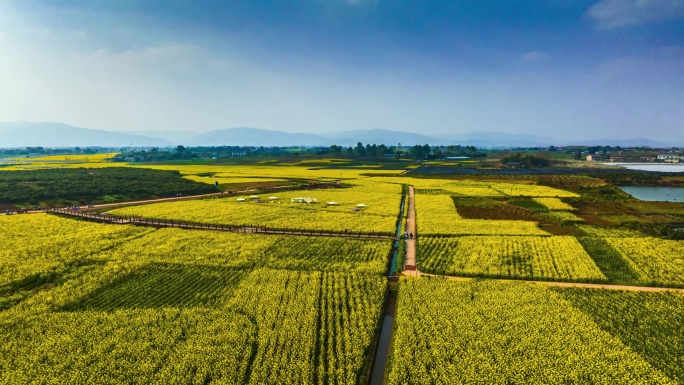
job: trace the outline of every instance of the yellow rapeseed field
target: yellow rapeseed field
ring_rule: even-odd
[[[621,237],[619,238],[606,238],[607,242],[627,260],[632,268],[639,276],[640,281],[647,284],[663,284],[684,286],[684,241],[678,240],[668,240],[650,237],[640,237],[636,238],[628,237]]]
[[[424,235],[490,235],[494,236],[511,235],[550,235],[539,228],[537,223],[528,221],[500,220],[463,219],[458,214],[451,197],[446,195],[430,195],[416,194],[416,210],[418,233]]]
[[[391,245],[387,241],[321,237],[269,236],[208,231],[150,228],[92,223],[42,214],[0,216],[0,269],[0,384],[44,382],[65,383],[237,383],[260,384],[300,383],[362,383],[382,307],[386,284],[384,272]]]
[[[390,184],[366,183],[359,181],[351,188],[303,190],[305,191],[273,192],[258,195],[262,203],[256,203],[254,199],[242,196],[245,201],[240,201],[235,197],[225,197],[214,199],[159,203],[141,206],[134,206],[111,211],[115,215],[139,215],[149,218],[183,220],[206,223],[241,225],[255,225],[278,228],[325,230],[360,232],[373,232],[393,233],[400,205],[402,186]],[[318,203],[305,203],[293,202],[292,198],[316,198]],[[269,199],[273,196],[278,199]]]
[[[494,281],[455,282],[438,279],[403,278],[399,285],[396,322],[389,372],[389,384],[446,384],[450,383],[481,384],[670,384],[677,383],[650,364],[648,358],[639,355],[592,320],[591,316],[579,310],[557,293],[543,286],[523,283],[501,283]]]
[[[548,210],[555,211],[577,211],[577,209],[570,205],[564,202],[557,198],[533,198],[533,200],[547,208]]]
[[[541,237],[537,236],[465,236],[450,238],[422,237],[420,241],[419,259],[421,270],[429,273],[464,276],[496,277],[539,280],[577,281],[588,281],[597,282],[606,281],[606,278],[575,237],[567,236]]]

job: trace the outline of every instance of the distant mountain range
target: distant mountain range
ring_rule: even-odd
[[[408,132],[379,129],[334,132],[323,135],[277,131],[245,127],[221,129],[198,134],[175,131],[148,131],[136,133],[126,133],[75,127],[62,123],[51,123],[12,122],[0,124],[0,148],[39,146],[48,147],[81,147],[92,146],[115,147],[165,147],[178,145],[195,146],[218,146],[222,145],[245,146],[327,146],[335,144],[343,146],[355,146],[359,141],[364,144],[409,145],[421,144],[438,145],[472,145],[480,148],[579,145],[605,145],[629,147],[634,146],[669,147],[683,143],[668,144],[648,139],[616,139],[577,141],[570,142],[542,136],[483,131],[460,134],[453,134],[430,136]]]
[[[45,123],[12,122],[10,123],[0,123],[0,148],[25,147],[39,146],[46,147],[84,147],[88,146],[121,147],[132,145],[137,146],[158,146],[162,147],[173,145],[173,143],[163,139],[141,135],[75,127],[66,124],[49,122]]]

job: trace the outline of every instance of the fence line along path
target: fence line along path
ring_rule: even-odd
[[[182,221],[145,218],[138,216],[120,217],[107,214],[95,213],[70,209],[57,208],[47,210],[48,214],[58,215],[70,217],[76,217],[85,220],[102,223],[115,224],[127,224],[160,228],[164,227],[199,230],[226,231],[240,233],[267,234],[297,235],[337,237],[358,238],[383,239],[395,239],[390,233],[372,233],[341,231],[280,228],[270,228],[265,226],[253,225],[233,225],[211,224]]]

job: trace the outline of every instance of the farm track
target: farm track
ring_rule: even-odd
[[[254,190],[239,190],[229,194],[222,192],[195,195],[181,196],[165,198],[160,198],[145,200],[99,204],[88,207],[80,208],[84,211],[88,211],[106,208],[112,208],[128,206],[140,205],[163,202],[198,199],[220,196],[229,196],[253,192]],[[273,190],[286,190],[294,187],[289,185],[287,186],[278,186],[270,188]],[[31,210],[25,212],[27,213],[41,213],[46,211],[41,209],[42,210]]]
[[[409,201],[408,205],[409,209],[407,220],[407,231],[414,234],[413,239],[406,239],[406,245],[407,255],[405,264],[416,266],[416,271],[407,271],[402,274],[409,276],[440,277],[456,281],[469,281],[475,279],[471,277],[448,276],[424,273],[419,270],[416,264],[416,242],[417,234],[415,224],[415,195],[413,186],[409,186]],[[528,280],[522,279],[518,280],[512,279],[494,279],[500,282],[529,282],[547,286],[560,287],[569,287],[612,290],[622,290],[648,292],[679,292],[684,293],[684,289],[674,288],[643,286],[617,285],[607,284],[580,283]]]

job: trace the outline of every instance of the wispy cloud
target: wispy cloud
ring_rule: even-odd
[[[540,62],[545,60],[549,58],[549,55],[543,52],[539,51],[532,51],[524,54],[520,57],[522,61],[529,62]]]
[[[602,29],[614,29],[651,23],[660,21],[684,18],[684,0],[601,0],[587,11],[586,16],[595,22],[598,27]]]

